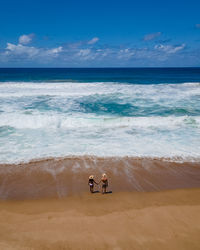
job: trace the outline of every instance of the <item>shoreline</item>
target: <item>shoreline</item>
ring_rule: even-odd
[[[33,200],[13,201],[0,201],[0,248],[7,250],[26,250],[30,249],[35,250],[98,249],[150,249],[148,250],[171,249],[196,250],[199,248],[200,240],[199,236],[200,230],[200,188],[195,188],[191,189],[180,189],[167,191],[151,192],[119,192],[107,195],[83,193],[71,195],[65,198],[60,199],[56,198]]]
[[[141,156],[121,155],[123,156],[109,155],[104,156],[91,154],[76,155],[70,154],[71,155],[61,156],[50,156],[46,157],[32,158],[25,160],[19,160],[11,162],[0,162],[0,166],[8,166],[15,165],[17,166],[32,163],[36,163],[36,164],[40,162],[49,161],[73,160],[80,159],[91,159],[91,160],[95,159],[99,159],[103,160],[106,159],[110,159],[112,160],[113,158],[118,159],[123,159],[142,160],[151,160],[167,162],[182,163],[200,163],[200,157],[186,156],[185,157],[179,156],[159,156]]]
[[[151,158],[119,157],[98,157],[82,156],[80,157],[52,158],[34,161],[28,163],[14,164],[0,164],[0,200],[21,200],[28,199],[51,198],[63,198],[75,194],[80,194],[88,191],[89,189],[87,184],[89,175],[93,174],[98,182],[104,172],[108,175],[109,187],[108,191],[118,192],[141,191],[139,192],[150,191],[156,191],[185,188],[200,188],[200,162],[178,162],[166,161],[166,159]]]

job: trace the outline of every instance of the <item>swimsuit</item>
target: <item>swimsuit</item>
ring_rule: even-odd
[[[108,182],[107,179],[102,179],[103,185],[102,183],[102,188],[106,188],[108,186]]]
[[[94,186],[94,180],[93,179],[89,179],[89,186],[92,187]]]

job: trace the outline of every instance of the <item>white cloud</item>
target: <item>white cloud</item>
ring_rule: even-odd
[[[44,58],[48,59],[52,57],[57,57],[59,54],[64,49],[60,46],[55,48],[50,49],[38,48],[30,46],[26,46],[21,44],[14,45],[16,44],[7,43],[6,52],[5,50],[5,55],[10,56],[18,56],[18,57],[22,56],[28,58],[36,58],[41,59],[39,58]]]
[[[94,44],[99,41],[99,38],[97,37],[96,37],[92,38],[92,39],[88,41],[88,44],[92,45],[93,44]]]
[[[80,49],[78,53],[75,55],[77,56],[82,60],[94,59],[94,55],[90,49]]]
[[[118,58],[121,59],[130,59],[134,54],[135,56],[135,51],[131,50],[133,49],[127,48],[125,49],[121,49],[118,54]]]
[[[145,41],[149,41],[154,39],[160,36],[161,34],[161,32],[155,32],[157,33],[153,33],[145,35],[143,39]]]
[[[84,57],[89,55],[91,51],[90,49],[82,49],[78,52],[78,56],[83,56]]]
[[[80,49],[75,55],[75,57],[83,61],[86,60],[84,61],[88,60],[92,60],[91,61],[95,59],[96,60],[101,60],[101,58],[106,57],[108,55],[108,51],[99,49],[90,49],[86,48],[88,49]]]
[[[61,46],[55,48],[44,50],[43,49],[43,54],[54,56],[56,56],[61,52],[63,51],[63,47]]]
[[[21,35],[19,38],[19,43],[21,44],[25,44],[23,45],[29,44],[32,40],[34,36],[34,34],[30,34],[28,35]]]
[[[164,52],[169,54],[173,54],[185,48],[185,44],[180,45],[178,46],[166,45],[158,44],[160,45],[155,45],[155,47],[154,47],[156,50]]]
[[[16,45],[15,44],[7,43],[6,52],[6,54],[13,55],[22,55],[22,54],[26,55],[30,57],[32,57],[38,54],[39,53],[39,49],[34,47],[26,46],[20,44]]]

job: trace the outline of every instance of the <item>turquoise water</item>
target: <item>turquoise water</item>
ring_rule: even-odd
[[[25,161],[36,158],[55,156],[80,155],[121,156],[180,157],[194,160],[200,157],[200,69],[196,68],[184,69],[0,69],[0,162],[8,162]]]

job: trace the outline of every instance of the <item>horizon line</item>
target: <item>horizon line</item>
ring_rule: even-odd
[[[168,69],[189,68],[193,68],[200,69],[200,66],[184,66],[180,67],[178,66],[172,66],[168,67],[0,67],[0,69],[155,69]]]

